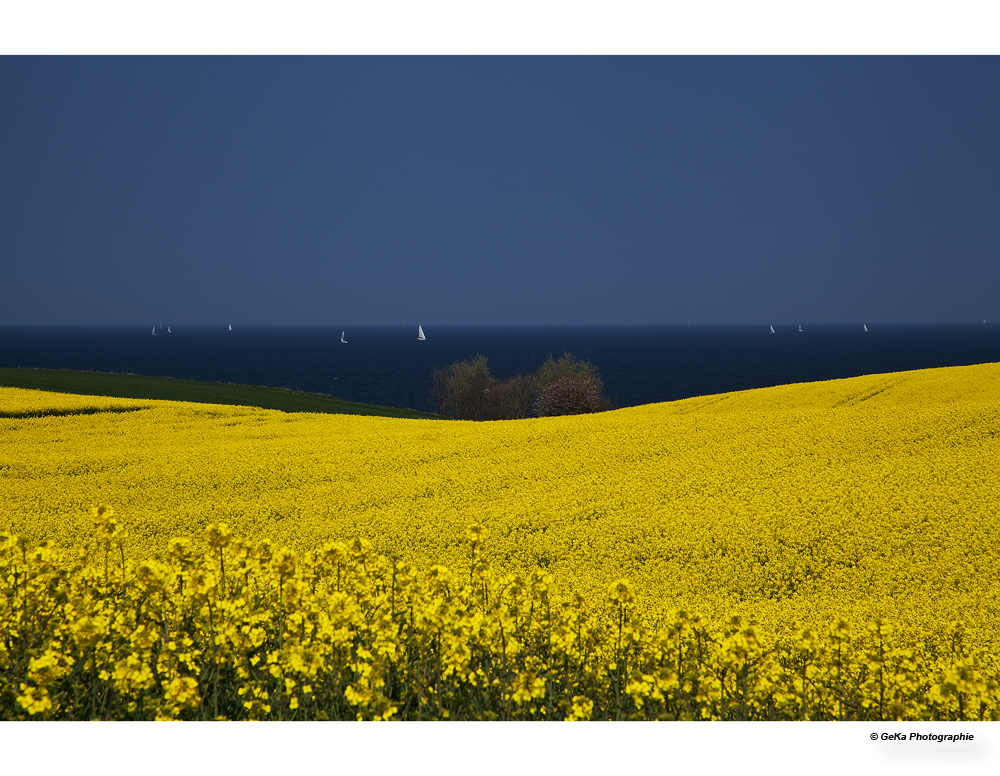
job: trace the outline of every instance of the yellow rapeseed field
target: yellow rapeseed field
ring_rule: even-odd
[[[449,717],[443,694],[414,678],[412,702],[384,690],[404,665],[418,676],[411,653],[441,654],[446,640],[425,607],[452,607],[437,622],[463,635],[451,674],[439,659],[428,675],[464,685],[449,691],[456,713],[489,717],[953,717],[993,715],[1000,700],[995,654],[1000,627],[1000,364],[862,377],[712,396],[593,415],[481,423],[282,413],[250,408],[75,396],[0,388],[0,525],[10,632],[41,595],[52,607],[130,601],[125,624],[86,625],[109,633],[105,670],[70,631],[7,656],[10,680],[4,714],[118,715],[291,716],[308,705],[300,690],[303,653],[286,654],[285,640],[306,638],[285,619],[290,599],[301,612],[346,611],[341,566],[350,583],[352,636],[346,653],[309,652],[344,672],[310,714],[322,717],[339,702],[348,715]],[[148,621],[181,623],[192,645],[226,621],[233,632],[203,644],[172,662],[164,657],[170,629],[155,637],[137,619],[155,589],[171,612]],[[119,706],[49,699],[47,687],[71,672],[91,670],[97,682],[118,682]],[[398,572],[411,583],[407,634],[398,603],[383,607]],[[583,621],[594,635],[593,650],[579,653],[584,634],[553,647]],[[243,564],[243,583],[222,581],[224,563]],[[518,659],[504,636],[518,629],[526,646]],[[239,705],[220,699],[220,684],[242,689]],[[99,502],[114,506],[111,523],[90,511]],[[254,648],[268,671],[251,681]],[[336,587],[316,588],[335,571]],[[174,537],[191,539],[180,551]]]

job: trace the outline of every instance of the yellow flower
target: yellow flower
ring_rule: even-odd
[[[634,602],[634,596],[627,581],[623,580],[618,580],[610,585],[608,589],[608,598],[611,603],[623,606],[629,605]]]
[[[207,542],[211,548],[220,550],[225,548],[230,543],[232,536],[231,531],[226,523],[212,523],[206,527],[205,533]]]
[[[42,714],[52,709],[52,703],[47,690],[42,687],[27,687],[22,683],[21,688],[22,694],[17,697],[17,703],[31,715]]]
[[[583,696],[574,696],[570,712],[566,718],[569,721],[574,721],[591,720],[593,717],[593,701]]]
[[[100,504],[91,508],[90,511],[91,516],[95,525],[99,525],[114,517],[115,513],[113,508],[105,504]]]
[[[165,691],[165,700],[170,704],[178,708],[183,708],[195,705],[200,701],[197,680],[191,677],[176,677],[167,684]]]
[[[469,542],[476,545],[482,542],[484,537],[485,531],[484,527],[480,524],[473,524],[468,527],[466,531],[466,537]]]

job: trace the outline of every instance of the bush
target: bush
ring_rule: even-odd
[[[443,369],[435,369],[432,378],[432,404],[440,415],[456,419],[479,420],[493,419],[488,417],[487,405],[489,398],[488,391],[498,383],[489,371],[487,358],[478,354],[466,360],[454,363]]]
[[[589,362],[576,360],[571,354],[567,353],[555,360],[550,354],[535,375],[518,375],[500,381],[490,373],[487,358],[478,354],[464,361],[456,362],[445,368],[435,368],[432,378],[432,403],[438,414],[451,418],[473,420],[493,420],[526,418],[532,415],[543,416],[578,414],[613,409],[613,404],[602,396],[603,382],[596,366]]]
[[[499,381],[486,390],[485,412],[491,417],[486,419],[519,419],[529,417],[532,407],[532,403],[535,393],[536,381],[534,376],[520,374],[505,380]]]
[[[596,385],[589,379],[572,376],[565,376],[539,387],[533,408],[535,414],[539,416],[573,415],[600,411],[601,403],[600,392]]]
[[[613,404],[602,395],[603,381],[596,366],[588,361],[580,361],[568,352],[557,360],[550,354],[539,368],[536,377],[536,396],[533,406],[534,414],[541,416],[569,415],[603,411],[613,409]]]
[[[599,394],[603,391],[603,381],[596,366],[588,361],[579,361],[572,354],[565,352],[561,358],[555,360],[550,353],[537,370],[536,377],[539,387],[555,382],[562,378],[569,377],[588,381],[592,383]]]

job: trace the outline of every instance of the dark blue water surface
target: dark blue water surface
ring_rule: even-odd
[[[0,366],[115,372],[278,387],[332,395],[346,400],[428,410],[432,370],[478,353],[488,357],[491,369],[498,378],[534,370],[547,354],[560,355],[566,351],[596,364],[605,380],[605,393],[620,406],[631,406],[736,390],[905,370],[1000,361],[1000,325],[869,326],[867,334],[860,323],[856,325],[776,326],[772,335],[768,326],[425,326],[427,341],[417,341],[417,326],[366,326],[346,330],[347,345],[340,342],[340,327],[205,327],[165,326],[153,337],[149,327],[0,327]]]

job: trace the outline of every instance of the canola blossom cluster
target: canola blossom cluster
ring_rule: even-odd
[[[948,651],[894,645],[892,625],[876,620],[857,633],[843,619],[818,632],[804,630],[787,643],[767,646],[737,616],[716,631],[685,612],[671,612],[654,624],[641,620],[627,581],[613,582],[598,609],[578,596],[560,601],[546,572],[497,578],[483,558],[484,528],[476,524],[467,529],[468,561],[462,575],[436,564],[421,574],[399,558],[374,555],[369,541],[331,542],[301,557],[266,540],[255,547],[235,539],[226,525],[211,524],[205,532],[206,553],[197,555],[186,537],[168,542],[167,560],[135,562],[124,555],[123,532],[111,508],[102,505],[92,510],[97,535],[74,559],[10,535],[0,536],[0,715],[5,719],[569,719],[767,719],[1000,719],[1000,668],[987,656],[965,650],[958,630]]]
[[[369,542],[371,557],[395,558],[413,571],[415,590],[423,590],[433,567],[464,569],[468,562],[467,526],[482,524],[490,539],[479,551],[497,579],[543,575],[561,603],[578,601],[600,634],[609,629],[607,591],[624,578],[630,589],[629,622],[655,632],[679,611],[699,614],[690,631],[721,643],[743,628],[751,628],[760,650],[779,661],[808,630],[824,655],[832,654],[831,623],[851,623],[851,661],[872,649],[868,627],[893,628],[886,647],[900,666],[913,664],[911,699],[948,685],[945,671],[966,672],[964,695],[990,696],[991,655],[1000,652],[1000,394],[1000,364],[984,364],[761,389],[587,415],[483,423],[286,413],[252,408],[79,396],[0,388],[0,531],[18,538],[26,553],[46,552],[69,581],[78,551],[94,541],[90,509],[95,502],[112,503],[127,534],[116,538],[119,568],[146,563],[172,564],[172,540],[185,538],[195,559],[210,551],[206,527],[228,523],[252,556],[260,546],[287,547],[305,569],[310,553],[331,543]],[[595,699],[595,717],[617,716],[623,707]],[[965,714],[922,699],[917,706],[943,716]]]

